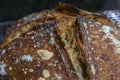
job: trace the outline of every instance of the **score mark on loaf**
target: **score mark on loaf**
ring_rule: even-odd
[[[36,13],[23,18],[19,20],[14,24],[11,27],[7,32],[6,30],[6,35],[3,42],[1,43],[0,48],[0,80],[10,80],[8,79],[15,80],[119,80],[120,78],[120,52],[119,48],[120,44],[120,37],[119,35],[120,31],[120,27],[109,20],[100,14],[98,13],[94,13],[85,11],[77,8],[68,4],[62,3],[56,8],[58,9],[40,11],[40,13]]]

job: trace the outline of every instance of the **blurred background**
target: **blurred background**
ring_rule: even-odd
[[[50,9],[55,8],[58,4],[59,2],[63,2],[68,3],[74,5],[75,5],[80,8],[83,9],[90,11],[98,11],[105,10],[116,9],[120,9],[120,0],[0,0],[0,22],[9,21],[14,21],[25,16],[34,12],[38,12],[45,9]]]

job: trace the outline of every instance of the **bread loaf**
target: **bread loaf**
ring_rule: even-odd
[[[82,10],[70,5],[62,3],[63,4],[60,4],[58,8],[53,10],[46,10],[39,13],[36,13],[23,18],[17,21],[16,22],[9,30],[7,30],[4,40],[0,46],[0,80],[119,80],[120,78],[120,68],[119,63],[120,65],[119,44],[120,44],[119,39],[120,41],[119,30],[120,28],[115,24],[109,21],[108,19],[97,13],[93,13]]]

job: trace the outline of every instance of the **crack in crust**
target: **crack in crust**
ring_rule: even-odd
[[[39,13],[36,13],[23,18],[17,21],[16,22],[6,33],[5,39],[4,40],[0,46],[0,64],[0,75],[0,79],[6,80],[9,79],[13,79],[20,80],[24,77],[28,80],[49,80],[47,79],[56,80],[110,80],[119,80],[120,78],[120,55],[115,53],[120,53],[119,52],[119,45],[118,45],[120,38],[119,34],[120,28],[115,24],[111,22],[107,19],[101,15],[97,13],[93,13],[82,10],[68,4],[60,3],[60,4],[57,9],[51,10],[46,10]],[[106,31],[105,29],[109,27],[113,30]],[[115,52],[115,48],[118,50]],[[4,74],[4,76],[1,75]],[[115,42],[117,41],[118,43]]]

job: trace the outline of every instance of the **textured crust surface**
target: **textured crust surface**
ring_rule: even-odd
[[[2,74],[1,79],[13,79],[20,80],[23,78],[25,78],[25,80],[45,80],[43,79],[60,80],[79,80],[78,76],[75,73],[75,71],[73,67],[65,49],[63,48],[64,44],[62,44],[60,40],[58,35],[56,33],[55,28],[54,30],[55,22],[53,21],[47,24],[43,24],[42,26],[38,25],[31,31],[26,33],[22,35],[18,38],[14,40],[7,46],[2,51],[1,58],[0,56],[1,66],[6,70],[3,70]]]
[[[71,61],[70,54],[68,54],[68,52],[64,47],[65,44],[61,41],[61,37],[58,34],[57,27],[62,27],[66,25],[66,22],[64,21],[67,21],[67,24],[71,24],[67,26],[69,26],[73,24],[75,20],[75,18],[65,15],[53,10],[54,11],[44,11],[39,14],[42,17],[38,19],[29,21],[27,19],[26,23],[22,23],[20,22],[16,25],[21,24],[21,26],[14,27],[8,32],[12,34],[8,34],[3,43],[1,47],[1,54],[0,58],[1,64],[1,69],[4,69],[0,71],[1,77],[1,79],[5,80],[9,79],[13,79],[20,80],[24,77],[25,77],[25,80],[48,80],[46,79],[55,80],[80,80],[80,79],[76,71],[74,67],[76,65],[72,65],[73,62]],[[66,28],[66,29],[67,30],[69,28]]]
[[[119,37],[120,32],[120,28],[115,24],[111,22],[107,19],[99,14],[88,12],[83,10],[79,10],[79,9],[73,6],[66,4],[60,4],[60,5],[57,9],[53,10],[48,10],[33,14],[17,21],[12,27],[6,34],[6,36],[3,42],[0,46],[0,79],[5,80],[21,80],[25,78],[24,80],[90,80],[119,80],[120,78],[120,43],[120,35]]]
[[[88,65],[88,69],[90,77],[90,80],[119,80],[120,78],[120,35],[119,37],[120,32],[120,28],[118,27],[112,26],[108,24],[107,25],[101,22],[93,22],[86,19],[80,18],[78,18],[78,22],[80,30],[80,34],[82,35],[81,49],[82,48],[85,54],[85,57],[87,61]]]

